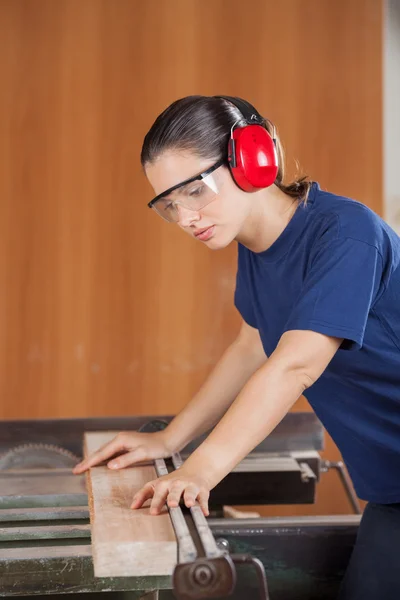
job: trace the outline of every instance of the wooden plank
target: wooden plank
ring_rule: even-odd
[[[177,560],[177,543],[166,507],[159,516],[150,516],[149,509],[150,500],[140,509],[133,511],[130,507],[134,493],[148,481],[157,477],[153,465],[144,465],[114,471],[105,466],[91,468],[87,475],[88,492],[92,531],[92,546],[95,577],[140,576],[154,576],[171,575]],[[116,432],[95,432],[84,434],[84,455],[90,454],[115,436]]]

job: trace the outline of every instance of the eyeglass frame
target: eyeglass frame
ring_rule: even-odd
[[[215,164],[210,167],[205,171],[199,174],[200,175],[193,176],[169,188],[163,192],[158,195],[149,202],[147,206],[152,209],[156,210],[154,206],[157,201],[162,198],[169,195],[172,192],[188,184],[198,180],[202,180],[212,173],[220,167],[227,163],[226,159],[223,158],[218,160]]]

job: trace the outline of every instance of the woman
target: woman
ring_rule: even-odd
[[[110,468],[122,468],[142,460],[169,456],[215,425],[213,431],[177,472],[148,483],[133,499],[132,508],[138,508],[151,497],[151,514],[158,514],[165,502],[176,507],[182,496],[187,507],[198,501],[207,516],[209,492],[274,428],[303,393],[343,454],[359,497],[368,501],[341,597],[348,599],[400,599],[400,564],[395,544],[400,537],[400,238],[371,209],[353,200],[322,191],[317,183],[301,178],[286,186],[283,182],[283,153],[273,125],[246,102],[238,98],[190,96],[174,102],[157,119],[146,136],[140,160],[157,197],[149,205],[168,221],[177,223],[187,234],[216,251],[236,240],[239,251],[235,304],[243,319],[239,335],[224,354],[199,392],[162,433],[120,433],[115,439],[75,468],[76,474],[116,455],[108,464]]]

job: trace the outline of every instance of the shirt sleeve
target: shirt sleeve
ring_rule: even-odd
[[[341,238],[325,244],[317,249],[313,254],[305,278],[302,290],[283,331],[294,330],[311,330],[327,335],[344,339],[341,349],[358,350],[363,344],[365,330],[369,313],[381,288],[382,270],[382,260],[377,248],[364,242],[350,238]]]

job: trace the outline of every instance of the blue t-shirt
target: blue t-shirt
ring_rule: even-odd
[[[311,330],[331,336],[344,338],[344,342],[322,375],[304,394],[339,448],[350,472],[358,497],[380,503],[400,502],[400,238],[382,219],[366,206],[354,200],[325,192],[314,181],[306,205],[300,204],[291,220],[279,237],[266,251],[255,253],[239,244],[238,267],[235,304],[245,321],[258,329],[266,354],[271,355],[283,333],[289,330]]]

